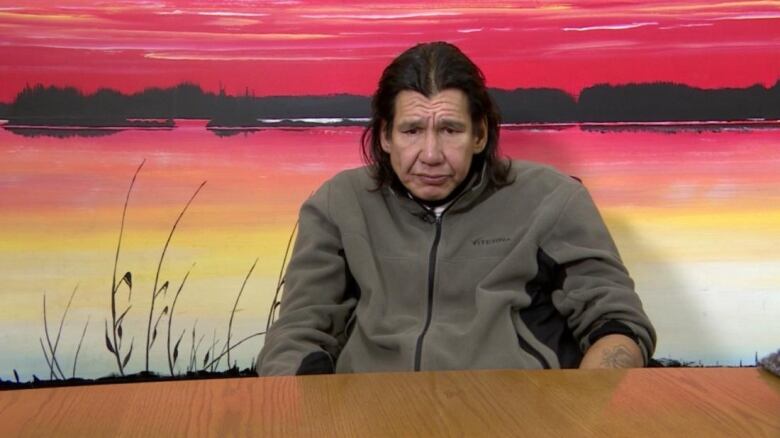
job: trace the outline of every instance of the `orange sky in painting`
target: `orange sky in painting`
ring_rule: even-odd
[[[229,94],[243,93],[246,87],[258,95],[276,94],[371,93],[381,68],[396,54],[417,41],[439,39],[457,43],[482,66],[491,86],[506,88],[537,86],[559,87],[574,93],[593,83],[672,81],[705,87],[772,85],[780,76],[780,1],[707,2],[703,1],[604,1],[436,2],[393,1],[345,4],[333,1],[116,1],[28,1],[23,3],[0,0],[0,102],[9,102],[25,84],[74,85],[88,92],[106,86],[127,92],[191,81],[216,92],[222,84]]]

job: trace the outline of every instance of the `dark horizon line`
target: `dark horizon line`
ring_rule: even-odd
[[[321,118],[363,118],[371,115],[371,97],[348,94],[337,94],[314,96],[273,96],[257,97],[247,88],[243,96],[228,96],[221,89],[219,94],[204,90],[197,84],[185,82],[170,88],[150,88],[128,95],[112,89],[101,89],[86,95],[77,88],[38,85],[25,87],[11,104],[0,106],[0,116],[23,124],[40,125],[45,124],[72,125],[77,118],[110,121],[144,118],[209,118],[211,126],[237,127],[257,124],[258,119]],[[744,88],[701,89],[681,84],[662,82],[621,85],[599,84],[583,89],[577,98],[558,88],[519,88],[512,90],[490,88],[489,93],[506,123],[538,122],[646,122],[669,121],[718,121],[760,119],[780,120],[780,80],[769,88],[759,84]]]
[[[85,97],[93,96],[102,91],[114,92],[124,97],[142,94],[154,90],[170,90],[184,86],[191,86],[199,88],[205,94],[210,94],[232,98],[244,98],[249,97],[258,99],[267,98],[283,98],[287,99],[304,98],[324,98],[338,96],[345,96],[365,98],[371,98],[373,94],[360,94],[345,92],[339,92],[320,94],[275,94],[255,95],[254,90],[245,86],[245,93],[226,93],[224,89],[217,91],[211,91],[204,88],[202,84],[187,80],[168,86],[149,85],[138,91],[127,93],[111,87],[100,87],[89,93],[83,91],[78,85],[66,85],[44,84],[39,82],[32,85],[28,84],[17,92],[13,100],[6,102],[0,102],[0,105],[13,105],[15,101],[23,91],[40,87],[62,89],[74,89]],[[532,86],[508,88],[487,86],[488,90],[500,92],[510,92],[526,90],[546,90],[560,92],[573,98],[575,102],[579,100],[584,91],[595,88],[606,87],[615,88],[658,85],[667,86],[684,87],[696,91],[701,91],[746,90],[758,87],[766,90],[780,86],[780,75],[773,85],[768,86],[758,82],[747,86],[725,86],[708,88],[691,85],[681,82],[659,80],[655,81],[617,83],[599,82],[581,88],[579,93],[571,93],[562,88],[546,86]]]

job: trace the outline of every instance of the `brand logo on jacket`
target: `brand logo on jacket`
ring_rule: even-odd
[[[475,246],[482,246],[493,245],[510,241],[511,239],[504,237],[499,237],[495,238],[480,238],[472,240],[472,244]]]

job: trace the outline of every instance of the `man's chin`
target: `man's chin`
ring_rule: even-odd
[[[452,188],[436,187],[425,187],[421,189],[411,190],[412,195],[413,195],[418,199],[425,202],[435,202],[444,199],[452,192]]]

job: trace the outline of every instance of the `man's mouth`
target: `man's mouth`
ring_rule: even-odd
[[[422,175],[418,174],[417,176],[419,180],[421,180],[424,184],[429,185],[442,185],[448,180],[449,176],[447,175]]]

